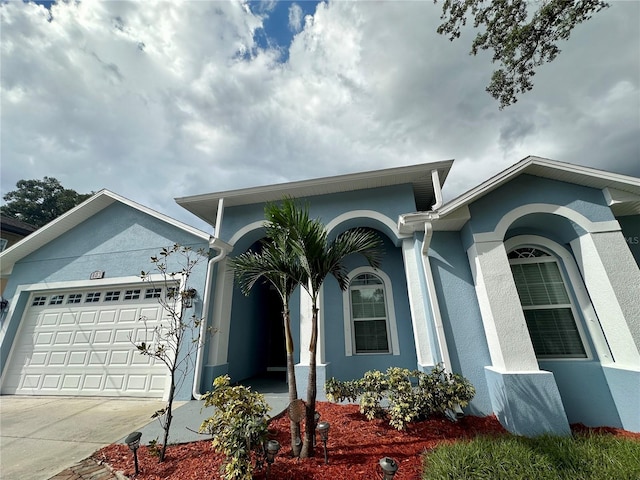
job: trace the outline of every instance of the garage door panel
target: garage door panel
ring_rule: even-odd
[[[112,339],[113,335],[113,331],[111,330],[97,330],[95,333],[93,343],[96,344],[111,344]]]
[[[54,337],[54,333],[52,332],[37,332],[35,335],[35,340],[34,344],[36,347],[39,346],[48,346],[52,345],[52,341]]]
[[[62,375],[56,374],[48,374],[43,376],[42,389],[45,390],[58,390],[61,384]]]
[[[138,289],[111,288],[100,290],[94,288],[71,292],[39,292],[32,295],[30,306],[24,313],[19,335],[16,340],[2,385],[2,393],[50,395],[93,395],[159,397],[164,393],[167,371],[163,363],[138,353],[131,340],[150,342],[162,311],[155,298],[143,300]],[[125,296],[125,290],[132,293]]]
[[[39,322],[39,326],[43,327],[50,326],[56,326],[58,323],[59,314],[58,313],[55,313],[51,314],[43,314],[41,317],[41,322]]]
[[[65,352],[51,352],[50,358],[49,359],[48,364],[52,366],[64,366],[66,365],[67,357],[68,352],[64,351]]]
[[[139,317],[138,313],[138,309],[120,309],[118,316],[118,323],[122,324],[125,323],[132,323],[137,321]]]
[[[117,311],[115,310],[110,310],[108,311],[101,311],[99,312],[98,323],[105,324],[103,323],[108,323],[112,324],[116,322]]]
[[[85,311],[87,312],[82,312],[79,317],[79,324],[94,324],[96,319],[96,312],[94,311]]]
[[[130,364],[130,358],[133,352],[127,351],[123,351],[111,350],[110,355],[109,364],[113,366],[125,366]]]
[[[73,337],[73,332],[69,330],[65,331],[60,331],[56,332],[54,341],[56,346],[62,346],[66,347],[71,345]]]
[[[60,316],[60,325],[74,325],[77,323],[76,320],[76,316],[74,313],[68,312],[62,312]]]

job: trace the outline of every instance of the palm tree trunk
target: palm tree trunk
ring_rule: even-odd
[[[295,374],[294,357],[294,346],[291,332],[290,319],[290,311],[286,306],[283,312],[286,350],[287,372],[288,389],[289,397],[289,403],[294,402],[298,398]],[[291,444],[293,457],[299,457],[301,448],[300,435],[300,423],[290,419]]]
[[[308,382],[307,391],[307,404],[305,424],[305,437],[301,454],[301,458],[306,458],[313,457],[314,453],[314,447],[313,442],[315,435],[315,409],[317,392],[316,377],[317,379],[316,370],[317,342],[318,326],[318,309],[314,303],[312,310],[312,325],[311,340],[309,349],[310,353]]]

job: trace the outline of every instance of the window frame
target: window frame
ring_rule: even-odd
[[[574,356],[540,355],[535,353],[537,361],[589,361],[594,359],[590,342],[584,327],[584,320],[590,318],[597,318],[588,298],[584,285],[580,284],[578,279],[572,271],[570,262],[572,258],[571,254],[563,250],[561,246],[544,237],[526,236],[514,237],[504,243],[507,256],[513,251],[523,248],[534,248],[547,254],[549,256],[524,259],[511,259],[507,257],[511,271],[511,264],[552,262],[556,264],[566,292],[569,302],[568,304],[550,304],[549,307],[562,308],[570,308],[579,338],[584,350],[585,356]],[[524,307],[518,296],[518,300],[524,316],[525,310],[536,310],[545,309],[545,306],[533,306],[529,308]],[[602,344],[598,349],[598,342],[593,330],[590,330],[591,340],[598,351],[602,351]],[[529,329],[527,328],[528,333],[533,346]],[[514,286],[517,286],[513,278]]]
[[[391,355],[400,355],[399,342],[398,337],[392,286],[389,276],[380,270],[376,270],[370,267],[360,267],[351,271],[348,276],[348,282],[349,286],[343,293],[343,308],[345,343],[345,356]],[[351,283],[354,279],[363,274],[368,274],[376,276],[382,283],[381,285],[384,291],[386,315],[385,321],[388,349],[386,352],[356,352],[354,320],[352,316],[351,291]]]

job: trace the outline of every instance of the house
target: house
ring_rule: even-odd
[[[14,218],[4,216],[0,216],[0,253],[37,229],[35,226]],[[7,279],[3,278],[0,281],[0,295],[3,294]]]
[[[91,290],[113,291],[113,285],[136,285],[135,275],[163,242],[187,242],[209,246],[209,262],[194,286],[203,298],[194,308],[215,332],[203,341],[188,381],[192,391],[181,390],[179,399],[198,398],[221,373],[239,381],[269,371],[283,370],[285,364],[279,299],[267,286],[256,286],[247,298],[241,292],[228,265],[229,258],[255,247],[263,235],[264,204],[289,196],[308,203],[311,215],[322,219],[332,237],[354,227],[374,228],[383,240],[385,253],[381,267],[373,270],[359,257],[347,258],[350,286],[344,293],[330,277],[321,291],[317,373],[320,399],[324,380],[333,377],[344,380],[359,377],[367,370],[396,366],[428,370],[439,363],[471,380],[477,391],[467,413],[481,415],[495,414],[507,429],[517,434],[566,433],[574,422],[640,431],[640,244],[640,179],[535,157],[529,157],[445,204],[441,192],[452,165],[452,160],[326,178],[177,198],[177,203],[211,225],[216,236],[204,234],[110,193],[101,192],[102,202],[93,206],[96,196],[42,229],[46,233],[31,237],[0,255],[2,275],[12,272],[8,287],[10,307],[2,326],[2,393],[60,394],[60,390],[45,390],[49,366],[47,341],[57,330],[40,342],[39,328],[59,306],[36,305],[34,299]],[[298,391],[305,391],[309,359],[310,299],[298,290],[291,300]],[[140,221],[145,235],[131,229],[135,221],[121,223],[121,211]],[[37,357],[42,380],[23,366]],[[101,392],[107,395],[129,395],[137,392],[124,387]],[[92,284],[88,272],[113,272]],[[139,395],[163,395],[161,387]],[[111,324],[96,328],[105,338]],[[73,394],[88,394],[82,383]],[[124,358],[124,344],[115,349]],[[109,370],[114,362],[103,361]]]

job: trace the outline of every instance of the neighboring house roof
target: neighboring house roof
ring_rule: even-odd
[[[38,228],[30,224],[14,218],[4,216],[0,216],[0,231],[14,234],[24,236],[26,236],[38,229]]]
[[[405,184],[412,184],[416,203],[418,210],[427,210],[434,202],[435,194],[432,179],[432,171],[437,170],[441,187],[444,183],[454,160],[443,161],[328,177],[287,183],[263,186],[176,198],[177,203],[212,226],[216,225],[219,200],[224,199],[224,207],[262,203],[280,200],[286,196],[296,198],[307,197]]]
[[[634,177],[534,156],[529,156],[524,159],[470,190],[445,204],[438,210],[437,215],[440,225],[439,229],[456,230],[462,227],[468,219],[468,214],[464,214],[468,205],[491,192],[522,174],[526,174],[535,176],[603,190],[608,203],[615,216],[620,216],[640,214],[640,178]]]
[[[78,225],[89,218],[116,202],[124,204],[190,233],[206,241],[211,241],[211,235],[135,202],[107,190],[103,189],[82,203],[37,230],[14,245],[0,253],[0,275],[6,275],[10,274],[15,263]]]

